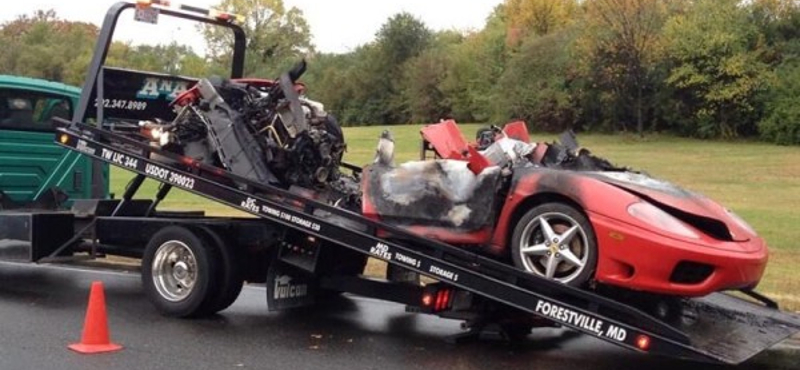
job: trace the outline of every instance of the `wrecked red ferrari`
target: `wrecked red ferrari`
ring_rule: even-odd
[[[467,144],[454,121],[445,121],[422,128],[423,148],[433,150],[437,158],[400,164],[396,167],[378,163],[366,168],[362,185],[364,194],[363,214],[401,226],[419,234],[468,248],[473,248],[510,261],[524,271],[576,286],[597,283],[656,293],[685,296],[700,296],[724,289],[752,288],[759,282],[767,263],[767,249],[764,242],[748,224],[729,210],[705,197],[639,172],[617,167],[579,147],[572,133],[565,133],[557,143],[531,143],[523,121],[479,132],[477,143]]]
[[[467,144],[454,121],[441,122],[422,128],[424,149],[434,150],[437,158],[394,164],[391,132],[382,133],[375,162],[349,175],[341,171],[345,139],[333,116],[325,112],[323,105],[299,95],[295,84],[305,69],[304,62],[276,80],[239,80],[201,79],[171,104],[177,115],[171,122],[152,120],[139,123],[158,146],[255,181],[272,184],[447,243],[473,249],[511,263],[528,272],[575,286],[602,285],[679,296],[701,296],[723,289],[753,288],[761,279],[767,260],[766,246],[747,223],[722,206],[702,196],[633,170],[619,168],[581,148],[569,132],[555,143],[531,143],[523,121],[479,131],[477,141]]]

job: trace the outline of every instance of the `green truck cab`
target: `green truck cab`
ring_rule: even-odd
[[[63,199],[65,194],[69,199],[81,199],[92,198],[92,160],[76,152],[59,147],[53,142],[54,124],[53,118],[71,119],[80,95],[80,88],[60,83],[31,78],[6,75],[0,75],[0,210],[34,204],[39,200],[58,194]],[[108,166],[103,164],[102,168],[104,183],[100,185],[104,193],[104,198],[108,198]],[[69,205],[69,200],[62,205]]]

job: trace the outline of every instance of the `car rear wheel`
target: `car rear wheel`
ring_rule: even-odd
[[[598,250],[594,232],[586,216],[572,206],[561,203],[546,203],[535,207],[524,214],[515,227],[512,238],[512,256],[515,266],[530,273],[576,287],[583,286],[592,278],[596,267]]]

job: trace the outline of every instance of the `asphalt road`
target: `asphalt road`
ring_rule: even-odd
[[[496,342],[483,342],[454,345],[444,342],[446,335],[460,333],[458,322],[430,316],[405,313],[401,305],[369,299],[350,297],[343,299],[335,308],[278,313],[267,313],[263,287],[246,287],[239,299],[231,308],[211,318],[199,320],[170,319],[160,316],[143,296],[138,274],[80,270],[43,266],[0,264],[0,369],[262,369],[381,369],[504,369],[552,370],[588,369],[684,370],[728,368],[655,357],[624,350],[594,339],[558,329],[542,329],[523,342],[512,345]],[[112,340],[124,346],[123,351],[99,355],[81,355],[68,350],[65,346],[80,339],[90,283],[98,280],[104,282]],[[800,369],[800,350],[783,344],[736,368],[745,369]]]

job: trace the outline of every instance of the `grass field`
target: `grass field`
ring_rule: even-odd
[[[758,290],[776,298],[788,309],[800,310],[800,147],[783,147],[753,142],[713,142],[662,136],[638,137],[614,135],[585,135],[578,138],[582,146],[614,163],[645,171],[651,175],[704,194],[732,209],[744,218],[767,240],[771,253],[767,273]],[[379,133],[384,127],[345,128],[345,136],[348,142],[347,161],[359,165],[367,164],[372,158]],[[213,215],[234,215],[238,211],[181,191],[173,191],[161,208],[202,209]],[[396,138],[396,162],[417,159],[419,155],[419,126],[415,125],[389,126]],[[112,191],[120,195],[131,174],[115,168],[112,172]],[[479,126],[462,124],[461,129],[470,140]],[[157,184],[147,181],[142,194],[154,194]],[[534,141],[553,141],[556,135],[534,135]]]

